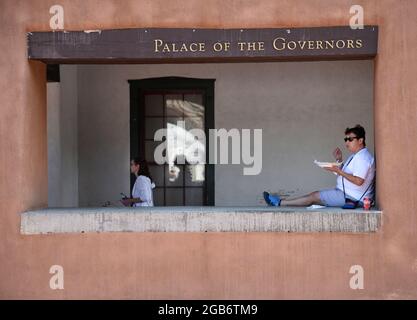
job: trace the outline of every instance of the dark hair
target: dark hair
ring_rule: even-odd
[[[132,159],[132,160],[135,165],[139,165],[139,169],[138,176],[142,175],[147,177],[152,181],[147,162],[145,159],[138,157],[136,157]]]
[[[365,129],[359,124],[352,128],[346,128],[345,132],[345,136],[346,135],[350,133],[356,134],[355,135],[358,139],[363,138],[363,145],[366,146],[365,139]]]

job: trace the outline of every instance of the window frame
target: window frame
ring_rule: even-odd
[[[205,79],[181,77],[162,77],[158,78],[153,78],[128,80],[130,87],[130,158],[143,154],[145,150],[144,140],[145,134],[145,128],[144,124],[145,120],[144,95],[147,91],[164,90],[162,91],[179,90],[198,90],[204,92],[203,96],[205,124],[206,146],[210,145],[208,139],[210,129],[214,129],[214,91],[215,79]],[[205,172],[206,180],[204,199],[204,206],[215,206],[215,166],[209,163],[209,152],[206,152],[206,168]],[[134,183],[134,177],[131,175],[130,182],[131,190]]]

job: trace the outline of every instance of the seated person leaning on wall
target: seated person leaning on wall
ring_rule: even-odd
[[[359,206],[363,206],[363,198],[369,198],[373,203],[374,195],[375,161],[373,157],[366,147],[365,138],[365,130],[360,124],[354,127],[345,129],[345,139],[344,137],[346,148],[353,154],[340,166],[325,167],[327,171],[334,172],[338,175],[335,188],[316,191],[306,195],[292,199],[282,199],[278,196],[272,195],[264,191],[264,198],[268,205],[275,206],[309,206],[314,204],[332,207],[341,207],[348,203],[354,203]],[[336,160],[342,162],[342,152],[338,147],[333,153]]]

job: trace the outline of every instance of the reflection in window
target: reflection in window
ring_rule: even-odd
[[[144,102],[145,115],[144,130],[145,156],[149,163],[151,174],[156,185],[154,196],[155,205],[179,206],[186,205],[203,205],[206,185],[205,180],[206,169],[205,165],[206,153],[204,132],[205,128],[205,109],[203,103],[203,93],[197,93],[179,92],[171,93],[150,92],[145,94]],[[167,164],[161,165],[155,163],[154,154],[155,149],[161,142],[153,140],[155,132],[162,128],[166,128],[166,154]],[[200,130],[199,134],[196,129]]]

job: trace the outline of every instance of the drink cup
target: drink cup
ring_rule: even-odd
[[[363,205],[364,203],[364,210],[370,210],[371,203],[370,198],[364,198]]]

